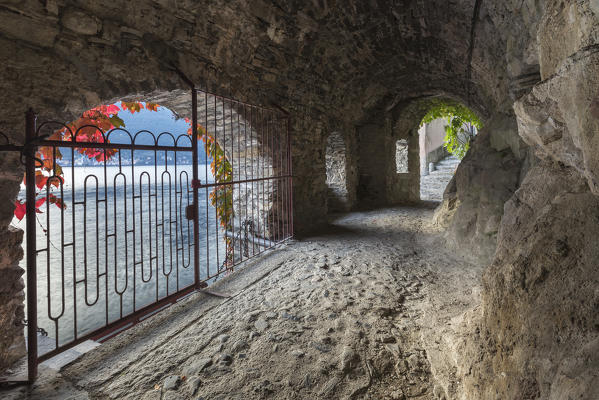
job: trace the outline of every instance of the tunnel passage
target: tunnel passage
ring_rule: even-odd
[[[593,366],[569,361],[569,354],[593,355],[593,329],[582,316],[595,314],[583,304],[595,304],[596,271],[591,268],[594,248],[583,240],[582,232],[595,228],[571,221],[590,222],[594,218],[576,219],[593,211],[596,192],[596,88],[597,6],[590,0],[495,2],[478,0],[370,2],[351,0],[343,7],[334,2],[169,2],[117,2],[9,2],[0,6],[0,50],[7,62],[2,64],[1,130],[15,143],[22,143],[23,114],[28,107],[67,121],[89,107],[125,97],[151,98],[151,94],[181,89],[180,72],[207,89],[283,109],[296,117],[289,122],[293,136],[294,216],[298,231],[306,233],[326,223],[327,199],[325,143],[328,131],[343,131],[355,157],[348,164],[355,177],[357,206],[367,208],[399,204],[407,199],[417,199],[415,175],[399,186],[394,162],[395,140],[415,140],[417,119],[408,106],[416,101],[450,95],[479,112],[486,123],[457,171],[452,190],[447,192],[435,219],[450,247],[490,267],[485,275],[480,308],[465,317],[462,337],[468,338],[458,353],[482,355],[480,364],[456,358],[446,360],[460,378],[451,383],[442,371],[435,377],[446,397],[491,398],[495,392],[506,398],[588,396],[592,389]],[[13,350],[24,348],[16,339],[22,307],[19,261],[22,233],[7,228],[13,207],[0,208],[3,284],[2,315],[10,315],[0,345],[4,365],[14,358]],[[18,157],[4,154],[0,161],[0,201],[12,205],[23,174]],[[535,321],[513,314],[529,306],[537,317]],[[591,283],[577,282],[575,270],[592,277]],[[485,354],[476,353],[476,343],[490,346]],[[510,238],[525,238],[529,247],[510,242]],[[551,310],[565,310],[569,315],[552,315]],[[562,341],[564,337],[576,337],[576,344]],[[575,260],[566,255],[576,253],[586,255]],[[562,298],[574,299],[563,308]],[[548,214],[542,204],[552,205]]]

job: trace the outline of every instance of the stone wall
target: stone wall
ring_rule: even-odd
[[[25,355],[25,343],[23,335],[24,305],[25,296],[23,290],[25,286],[22,277],[24,271],[19,267],[18,262],[23,256],[23,251],[20,245],[23,237],[23,232],[11,227],[3,228],[0,255],[0,297],[0,350],[0,368],[11,365]]]
[[[387,204],[386,191],[387,185],[388,171],[394,164],[395,149],[394,144],[391,139],[390,126],[390,122],[388,118],[383,116],[365,125],[358,127],[359,159],[358,169],[359,173],[359,183],[357,191],[358,203],[361,208],[377,207]]]

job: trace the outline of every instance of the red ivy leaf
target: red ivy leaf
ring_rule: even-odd
[[[146,103],[146,109],[147,109],[151,111],[157,111],[159,105],[154,103]]]
[[[36,185],[38,189],[42,189],[46,184],[48,179],[48,177],[42,174],[42,172],[38,170],[37,172],[36,170]]]
[[[138,102],[121,102],[123,110],[128,110],[133,114],[136,112],[140,112],[140,110],[145,107],[140,103]]]
[[[17,199],[15,202],[15,207],[14,216],[20,221],[23,219],[26,213],[26,203],[21,201]]]
[[[66,204],[64,204],[63,200],[60,198],[52,194],[50,194],[48,199],[50,204],[54,204],[60,208],[65,209],[66,209]]]

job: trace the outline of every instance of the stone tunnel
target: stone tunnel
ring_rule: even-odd
[[[189,119],[189,90],[181,74],[205,90],[288,112],[293,162],[293,216],[297,240],[252,266],[256,273],[222,282],[223,290],[239,292],[219,305],[216,298],[190,300],[169,317],[156,315],[151,335],[134,328],[94,350],[53,376],[42,374],[34,386],[0,388],[8,398],[196,398],[547,399],[599,399],[599,55],[599,3],[595,0],[419,0],[217,1],[165,0],[131,1],[7,0],[0,4],[1,97],[0,130],[12,143],[23,144],[27,108],[47,117],[69,121],[92,107],[121,100],[154,101]],[[23,332],[22,232],[10,225],[24,170],[17,153],[2,151],[0,163],[0,373],[9,369],[26,353]],[[467,105],[485,122],[435,209],[420,202],[419,123],[438,99]],[[407,141],[409,174],[396,173],[396,141]],[[340,175],[327,177],[327,164],[344,168]],[[271,211],[272,204],[257,210],[259,222]],[[206,333],[195,323],[211,314]],[[248,188],[235,202],[248,202],[253,195]],[[309,301],[323,287],[322,301]],[[308,303],[327,311],[309,312]],[[246,362],[242,373],[231,369]],[[264,145],[249,141],[248,149]],[[336,151],[326,157],[332,142]]]

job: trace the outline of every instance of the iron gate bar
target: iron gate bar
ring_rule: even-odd
[[[28,349],[28,381],[32,383],[37,376],[38,362],[37,325],[37,269],[36,258],[37,254],[36,247],[36,224],[35,226],[36,211],[34,205],[36,200],[35,183],[35,158],[36,148],[31,144],[36,138],[35,122],[36,118],[32,109],[29,109],[26,114],[26,143],[30,143],[24,147],[24,153],[26,160],[26,200],[27,205],[26,212],[26,220],[27,284],[27,314],[28,322],[27,329],[28,335],[27,339]]]
[[[268,180],[277,180],[281,178],[291,178],[291,175],[277,175],[279,176],[274,176],[262,178],[257,178],[241,180],[229,181],[225,181],[223,182],[202,184],[200,180],[196,181],[192,181],[192,188],[207,188],[214,187],[227,186],[244,183],[258,182],[262,182]]]
[[[169,151],[192,151],[192,147],[157,145],[149,145],[117,143],[88,142],[80,141],[76,142],[70,141],[42,140],[33,141],[40,147],[53,147],[76,148],[95,148],[108,150],[112,149],[125,150]],[[48,121],[44,124],[59,123],[54,121]],[[120,132],[125,130],[119,129]]]
[[[199,246],[199,201],[198,190],[193,187],[193,182],[199,179],[198,164],[198,139],[198,113],[197,90],[192,86],[192,147],[193,168],[192,173],[193,203],[193,226],[194,230],[193,234],[194,240],[194,282],[196,290],[200,288]]]

